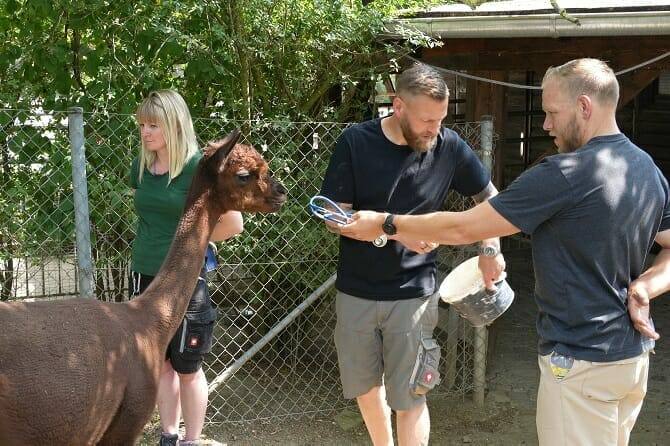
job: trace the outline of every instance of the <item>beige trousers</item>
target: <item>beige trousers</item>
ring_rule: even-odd
[[[569,446],[586,445],[621,446],[628,445],[630,434],[640,411],[647,388],[647,381],[649,366],[649,354],[645,353],[639,356],[624,360],[604,363],[576,360],[563,379],[553,376],[549,355],[539,357],[540,381],[538,392],[536,420],[540,446]]]

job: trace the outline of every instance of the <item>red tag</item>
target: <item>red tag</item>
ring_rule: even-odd
[[[192,337],[189,342],[190,346],[192,347],[196,347],[198,344],[199,339],[196,337]]]
[[[426,382],[430,382],[431,381],[433,377],[432,373],[429,372],[425,374],[425,380]]]

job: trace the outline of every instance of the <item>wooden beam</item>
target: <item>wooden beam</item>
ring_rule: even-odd
[[[438,57],[431,55],[425,55],[420,59],[426,63],[433,65],[455,70],[472,70],[509,71],[513,70],[543,72],[549,67],[560,65],[570,60],[585,57],[596,57],[606,61],[615,71],[621,70],[653,58],[661,54],[658,50],[651,50],[642,48],[635,50],[625,50],[617,51],[613,50],[603,53],[589,53],[577,49],[550,53],[535,53],[531,54],[515,53],[492,53],[484,52],[480,53],[447,55]],[[651,64],[657,70],[670,70],[670,57]]]
[[[504,134],[503,130],[505,125],[505,88],[499,85],[471,80],[467,83],[466,121],[479,121],[485,115],[491,115],[493,118],[494,132],[500,136]],[[504,162],[502,138],[498,138],[494,153],[494,165],[492,173],[493,182],[499,189],[502,183],[502,177],[504,169]],[[478,76],[496,80],[503,81],[507,78],[506,73],[501,71],[478,71],[473,73]]]
[[[590,52],[602,53],[613,49],[620,50],[632,50],[647,49],[668,51],[670,47],[670,36],[611,36],[607,37],[580,37],[558,38],[503,38],[459,39],[445,39],[442,46],[422,49],[423,54],[435,54],[439,55],[450,54],[487,52],[487,53],[508,52],[514,52],[528,54],[547,52],[568,51],[580,49]]]
[[[660,70],[654,69],[641,69],[625,74],[619,77],[620,90],[619,101],[617,109],[621,109],[626,105],[646,87],[660,75]]]
[[[596,57],[608,62],[616,71],[655,57],[670,50],[670,36],[662,36],[658,38],[650,37],[603,38],[527,39],[462,39],[446,40],[443,47],[423,49],[421,53],[421,60],[430,64],[460,70],[528,70],[540,72],[551,66],[559,65],[569,60],[584,57]],[[670,57],[652,64],[655,69],[670,69]]]

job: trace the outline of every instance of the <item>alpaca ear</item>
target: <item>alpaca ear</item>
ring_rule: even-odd
[[[220,140],[209,142],[203,151],[203,156],[208,164],[214,163],[214,165],[220,165],[226,158],[241,136],[241,133],[239,129],[235,129],[225,137]]]

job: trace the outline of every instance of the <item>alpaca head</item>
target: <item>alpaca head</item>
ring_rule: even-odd
[[[253,147],[242,144],[236,144],[240,136],[240,130],[235,130],[223,139],[209,143],[205,149],[203,162],[206,170],[210,173],[209,177],[214,183],[212,187],[217,195],[224,199],[221,203],[222,211],[235,210],[246,212],[276,212],[286,200],[286,189],[271,176],[267,163]]]

